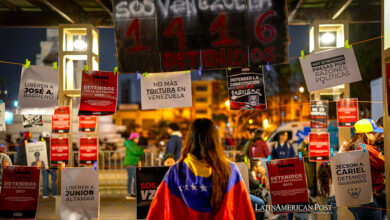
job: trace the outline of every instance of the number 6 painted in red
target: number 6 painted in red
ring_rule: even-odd
[[[256,25],[256,34],[259,39],[263,42],[269,42],[273,40],[275,36],[275,33],[276,31],[274,26],[268,24],[268,25],[261,26],[261,25],[267,16],[272,16],[276,15],[276,12],[274,11],[268,11],[264,13],[263,13],[259,18]],[[269,30],[271,33],[269,37],[265,38],[263,35],[266,30]]]

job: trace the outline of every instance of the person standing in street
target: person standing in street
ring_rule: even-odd
[[[51,177],[51,183],[52,197],[56,199],[57,193],[57,168],[51,168],[47,169],[43,166],[41,170],[42,170],[43,190],[43,194],[42,198],[44,199],[48,199],[49,197],[49,174]],[[50,166],[50,133],[46,132],[42,132],[40,139],[42,139],[45,141],[49,162],[48,166]]]
[[[248,155],[251,158],[267,158],[270,153],[268,146],[262,137],[263,133],[263,129],[261,128],[258,129],[252,133],[252,137],[245,145],[245,146],[243,150],[244,151],[244,155]]]
[[[377,220],[386,219],[386,200],[384,180],[385,162],[385,158],[376,146],[373,146],[377,138],[377,134],[385,133],[383,129],[378,127],[375,122],[371,119],[362,119],[354,124],[354,128],[355,134],[352,139],[347,145],[343,146],[344,147],[343,151],[347,151],[362,150],[364,144],[369,154],[369,157],[371,173],[373,193],[373,197],[374,199],[372,203],[362,205],[359,207],[348,208],[354,215],[356,220],[363,220],[370,219]]]
[[[126,199],[131,199],[136,197],[136,167],[138,164],[142,155],[144,154],[144,148],[138,145],[139,139],[140,139],[140,135],[139,134],[134,132],[130,134],[129,140],[125,140],[124,145],[126,149],[125,152],[125,157],[123,163],[123,165],[127,167],[126,168],[128,174],[127,189],[127,193]],[[134,184],[133,182],[134,179]]]
[[[271,154],[272,159],[284,159],[297,157],[294,149],[291,143],[288,142],[288,132],[286,131],[282,133],[281,133],[279,137],[279,141],[272,147]]]
[[[297,151],[302,153],[302,157],[304,158],[304,162],[306,174],[307,184],[308,188],[310,191],[310,196],[312,197],[316,197],[317,195],[317,187],[316,168],[316,162],[310,162],[309,159],[309,151],[308,146],[309,138],[307,135],[302,142],[300,144],[297,150]]]
[[[159,186],[151,204],[147,218],[151,220],[162,219],[239,219],[254,220],[255,216],[250,201],[249,196],[242,178],[236,165],[227,159],[215,124],[209,119],[196,119],[191,126],[188,137],[179,161],[170,168]]]
[[[8,166],[12,166],[12,162],[10,158],[5,152],[5,147],[3,146],[1,147],[0,148],[0,193],[1,191],[2,182],[3,174],[3,169],[6,163],[7,165]]]
[[[172,123],[168,125],[168,129],[167,131],[169,135],[170,135],[168,140],[167,145],[166,151],[164,157],[169,154],[171,153],[171,154],[175,155],[175,161],[176,161],[180,158],[181,154],[182,144],[182,135],[180,131],[179,132],[179,127],[176,123]]]

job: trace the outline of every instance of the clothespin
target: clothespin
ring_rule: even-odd
[[[190,72],[187,70],[183,72],[186,74],[188,74]]]
[[[27,59],[26,58],[26,62],[24,66],[27,70],[30,66],[30,64],[31,62]]]
[[[267,71],[270,71],[270,65],[268,61],[266,67]]]
[[[38,143],[37,142],[36,139],[33,139],[34,144]]]
[[[230,71],[231,71],[231,68],[230,67],[226,68]]]
[[[37,165],[36,165],[38,170],[39,170],[41,166],[41,162],[39,161],[37,161]]]
[[[141,75],[140,75],[139,71],[136,72],[137,76],[137,80],[140,80]]]
[[[149,78],[149,76],[150,76],[148,72],[144,72],[143,75],[145,78]]]
[[[344,47],[347,49],[351,48],[350,47],[348,40],[346,40],[344,44]]]
[[[141,170],[141,160],[140,162],[139,160],[138,165],[139,170]]]
[[[364,144],[362,144],[362,147],[365,154],[367,152],[366,147],[366,145]]]
[[[4,160],[3,167],[7,167],[8,165],[8,161]]]
[[[271,159],[271,155],[268,155],[267,163],[269,164]]]
[[[334,156],[334,152],[333,148],[330,148],[330,153],[332,157]]]
[[[302,152],[299,152],[299,160],[302,160]]]
[[[57,63],[58,65],[57,61],[55,62],[53,62],[53,70],[57,70],[58,68],[58,67]]]
[[[64,170],[65,168],[65,163],[63,162],[61,162],[61,170]]]
[[[244,160],[246,165],[248,165],[248,160],[246,155],[244,158]]]
[[[97,168],[97,161],[95,161],[93,167],[93,168],[96,172]]]
[[[41,141],[44,142],[45,142],[45,140],[42,136]]]
[[[118,70],[118,67],[115,67],[114,70],[114,75],[116,75]]]
[[[88,72],[88,65],[84,65],[84,69],[87,74]]]
[[[200,77],[202,74],[202,67],[200,65],[198,73]]]
[[[262,69],[262,65],[257,66],[260,68],[258,69]]]
[[[301,50],[301,58],[304,59],[305,59],[305,57],[304,50]]]

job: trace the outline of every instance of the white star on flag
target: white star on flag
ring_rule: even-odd
[[[194,192],[195,190],[196,192],[197,188],[192,182],[191,187]]]
[[[202,192],[205,191],[203,192],[207,192],[207,190],[206,186],[202,184],[201,187],[200,187]]]
[[[184,185],[184,190],[189,191],[189,189],[188,185]]]
[[[182,191],[182,189],[180,185],[179,186],[179,190]]]

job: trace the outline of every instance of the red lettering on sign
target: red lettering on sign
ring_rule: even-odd
[[[166,37],[170,37],[177,36],[179,39],[180,50],[181,48],[182,50],[186,49],[186,47],[184,35],[183,26],[182,17],[175,17],[167,28],[164,32],[164,36]],[[177,30],[175,31],[174,32],[175,27],[175,25]]]
[[[269,42],[273,40],[275,36],[275,33],[276,31],[274,26],[268,24],[268,25],[261,26],[266,17],[276,15],[276,12],[274,11],[267,11],[261,15],[257,21],[256,28],[256,34],[258,38],[261,42]],[[269,32],[268,36],[264,36],[264,35],[268,29]]]
[[[163,65],[167,68],[169,69],[174,68],[188,68],[195,67],[195,65],[199,65],[195,62],[198,60],[199,52],[200,51],[187,51],[185,52],[179,52],[175,53],[171,52],[167,52],[163,53],[164,62]]]
[[[235,49],[234,54],[234,65],[232,66],[242,66],[247,63],[247,55],[245,51],[241,49]]]
[[[126,34],[127,37],[130,37],[133,31],[135,32],[136,47],[132,48],[128,48],[128,51],[140,51],[149,49],[147,47],[143,47],[140,45],[139,34],[139,19],[137,18],[133,20],[133,21],[129,26],[128,30]]]
[[[263,59],[263,53],[261,49],[259,48],[253,48],[251,51],[250,55],[251,57],[252,62],[257,63],[261,62]]]
[[[225,46],[234,44],[237,41],[234,39],[228,39],[226,31],[226,15],[224,14],[220,14],[215,21],[210,27],[209,30],[211,34],[213,34],[217,32],[219,30],[220,35],[220,39],[213,42],[212,43],[213,46]]]
[[[266,61],[271,62],[269,63],[274,63],[276,61],[275,48],[276,47],[270,47],[265,49],[265,55],[266,53],[265,57]]]

